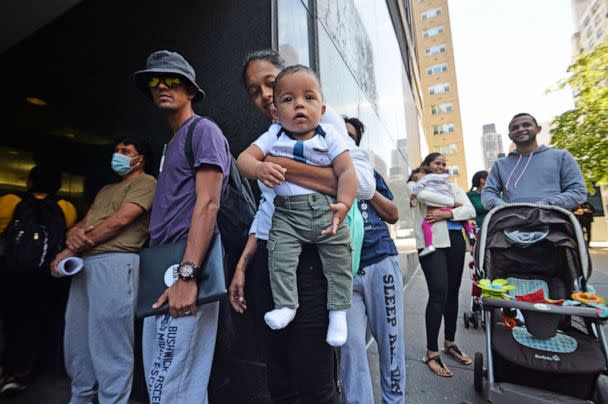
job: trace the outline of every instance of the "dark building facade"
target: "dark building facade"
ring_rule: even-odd
[[[253,108],[241,80],[243,58],[250,51],[263,48],[278,49],[288,62],[310,65],[320,74],[327,103],[340,113],[359,117],[368,128],[362,146],[369,150],[381,172],[395,174],[394,187],[402,191],[408,168],[419,165],[421,143],[425,143],[420,125],[421,108],[408,0],[364,1],[344,0],[185,0],[181,1],[49,0],[37,6],[17,0],[8,0],[0,5],[0,65],[5,79],[3,95],[0,99],[0,193],[25,191],[25,177],[32,165],[44,161],[59,167],[63,173],[62,193],[76,204],[82,216],[99,189],[116,178],[111,170],[112,136],[120,134],[131,134],[148,138],[156,155],[149,172],[156,175],[163,144],[171,137],[164,118],[135,86],[131,73],[142,68],[149,53],[162,49],[178,51],[195,67],[198,82],[206,92],[206,99],[195,106],[196,112],[211,118],[223,129],[235,156],[251,143],[270,124]],[[246,338],[249,319],[234,315],[226,307],[220,343],[224,344],[224,369],[215,369],[210,398],[215,402],[263,402],[268,398],[264,386],[264,372],[255,343]],[[409,216],[404,193],[396,192],[402,217]],[[143,380],[140,373],[134,395],[144,402]]]

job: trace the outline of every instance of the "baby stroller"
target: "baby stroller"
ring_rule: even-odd
[[[476,329],[481,325],[482,329],[485,325],[485,320],[484,313],[482,309],[481,290],[476,283],[480,280],[480,276],[476,268],[475,262],[473,259],[469,264],[470,277],[472,282],[471,287],[471,299],[468,311],[463,312],[463,320],[465,328],[469,329],[471,325]],[[472,243],[472,250],[471,254],[474,256],[479,235],[477,232],[476,238]]]
[[[490,403],[573,403],[608,402],[608,378],[605,374],[607,345],[603,329],[606,313],[596,308],[581,306],[564,306],[542,303],[523,302],[504,298],[482,297],[482,303],[486,317],[485,328],[486,332],[487,368],[483,368],[483,354],[476,352],[474,366],[474,386]],[[586,283],[591,273],[589,256],[578,221],[572,213],[562,208],[531,204],[511,204],[494,208],[487,216],[483,224],[475,255],[478,274],[490,280],[505,279],[516,288],[509,295],[523,295],[542,289],[545,296],[554,299],[569,299],[573,292],[586,291]],[[524,322],[514,327],[501,316],[509,310],[519,310],[523,315]],[[484,390],[484,377],[487,382]]]

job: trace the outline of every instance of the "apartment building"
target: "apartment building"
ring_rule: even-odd
[[[482,130],[481,144],[485,169],[489,171],[496,160],[504,153],[503,150],[502,136],[496,132],[495,124],[489,124],[483,125]]]
[[[575,22],[575,27],[576,31],[572,36],[573,58],[582,52],[588,52],[605,38],[608,31],[608,0],[572,0],[572,5]]]
[[[466,189],[468,180],[466,169],[465,151],[460,113],[458,90],[455,67],[448,4],[448,0],[412,0],[412,22],[416,35],[416,46],[422,95],[423,117],[423,125],[429,151],[435,151],[444,154],[448,162],[450,177],[451,181]]]

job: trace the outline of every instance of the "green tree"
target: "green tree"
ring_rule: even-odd
[[[552,145],[569,150],[577,160],[581,168],[589,190],[591,191],[593,185],[601,183],[608,183],[608,38],[598,45],[590,52],[581,54],[569,68],[569,76],[558,83],[558,89],[570,88],[574,91],[575,99],[575,108],[556,117],[552,123]]]

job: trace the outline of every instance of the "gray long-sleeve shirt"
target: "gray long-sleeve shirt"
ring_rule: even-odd
[[[550,148],[543,145],[528,155],[513,152],[495,162],[492,168],[481,196],[485,208],[489,210],[497,206],[507,203],[527,202],[551,205],[569,209],[573,208],[587,199],[586,186],[580,168],[571,154],[565,150]]]

